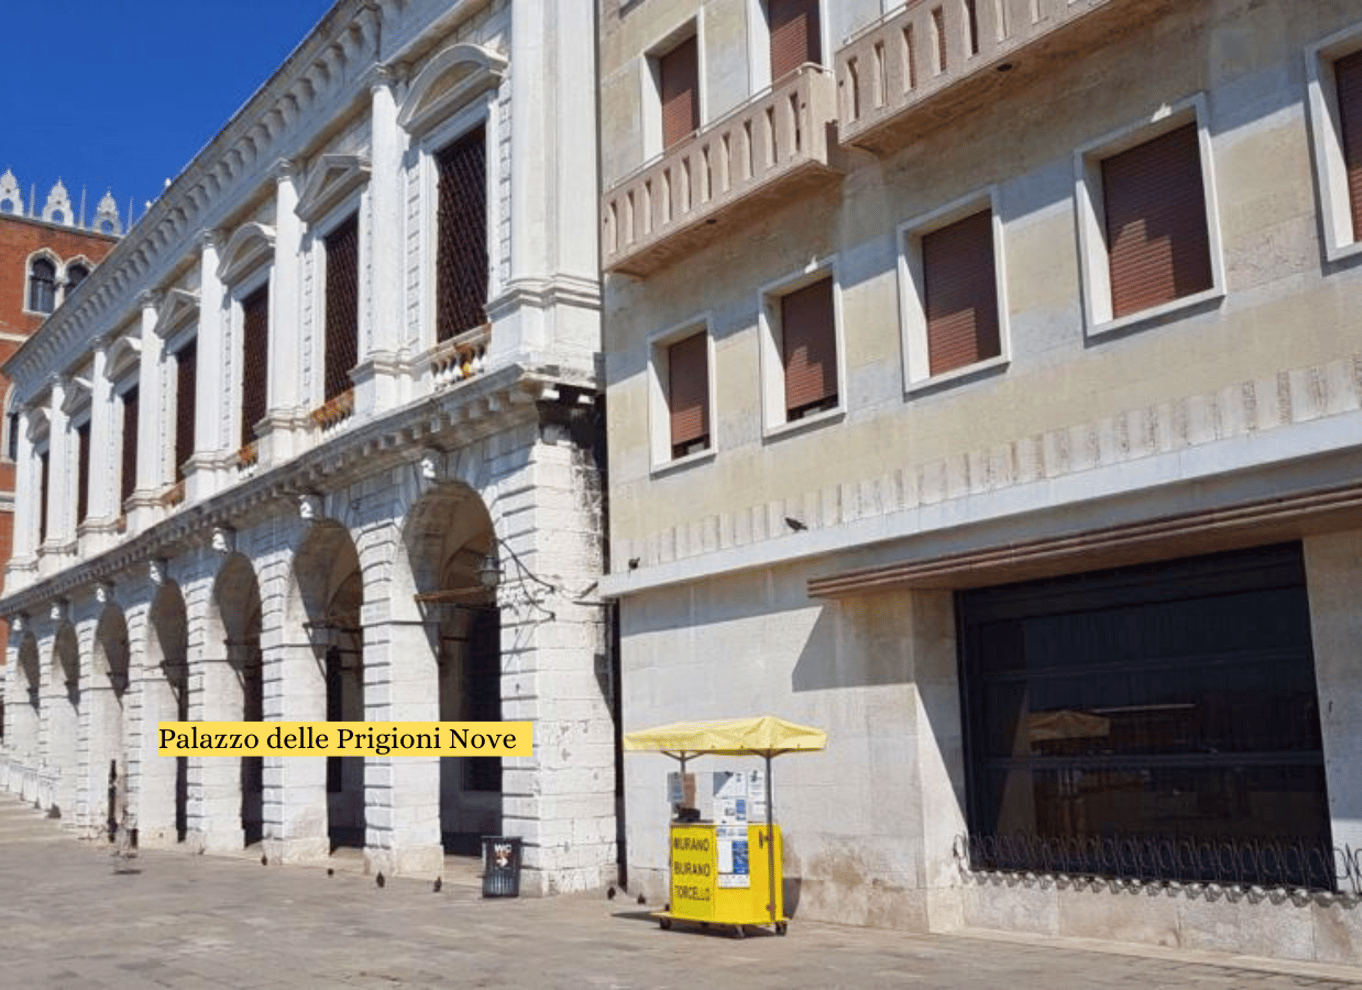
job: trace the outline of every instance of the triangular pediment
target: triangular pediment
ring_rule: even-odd
[[[413,82],[399,112],[398,123],[411,134],[420,134],[437,125],[481,94],[498,86],[506,74],[508,63],[504,56],[490,49],[469,43],[458,43],[440,52],[427,63]]]
[[[198,317],[199,307],[199,298],[197,294],[184,289],[176,288],[167,291],[157,316],[156,331],[159,336],[166,338]]]
[[[371,170],[369,159],[360,155],[328,154],[322,156],[314,166],[295,208],[296,214],[306,222],[311,223],[316,221],[369,181]]]

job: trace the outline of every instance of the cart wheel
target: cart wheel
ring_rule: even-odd
[[[670,930],[672,926],[672,920],[666,917],[658,918],[660,928],[664,930]]]
[[[775,932],[777,936],[785,936],[787,932],[787,922],[776,922],[775,927]]]

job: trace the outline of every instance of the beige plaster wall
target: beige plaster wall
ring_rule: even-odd
[[[1320,367],[1358,354],[1362,314],[1352,302],[1362,278],[1357,265],[1328,266],[1322,259],[1305,99],[1305,46],[1362,17],[1341,1],[1295,6],[1210,0],[1180,8],[1038,84],[1000,89],[994,103],[882,159],[856,151],[843,182],[796,200],[643,280],[609,275],[606,285],[606,345],[611,413],[613,567],[637,555],[645,568],[662,558],[657,536],[729,511],[818,490],[833,481],[853,484],[1016,441],[1167,402],[1194,401],[1285,371]],[[1227,288],[1225,299],[1103,340],[1087,340],[1082,315],[1074,199],[1074,147],[1154,116],[1160,107],[1202,92],[1207,103]],[[1011,362],[1003,372],[924,394],[905,396],[895,228],[897,224],[993,186],[1003,225]],[[841,286],[846,391],[842,417],[775,440],[762,437],[758,316],[761,287],[831,257]],[[648,338],[664,329],[707,318],[715,341],[714,458],[681,470],[654,474],[649,441]],[[624,93],[633,53],[696,7],[678,2],[637,5],[624,18],[603,21],[603,147],[606,181],[636,165],[637,110]],[[705,70],[708,78],[734,76],[715,65],[742,46],[716,45]],[[705,5],[705,24],[727,23],[717,2]]]

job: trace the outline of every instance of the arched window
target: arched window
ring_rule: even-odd
[[[74,291],[79,284],[89,275],[89,269],[85,266],[79,263],[73,263],[67,267],[67,284],[66,289],[67,293]]]
[[[30,268],[28,309],[33,312],[44,313],[51,313],[55,307],[56,273],[56,266],[47,258],[38,258],[33,261]]]

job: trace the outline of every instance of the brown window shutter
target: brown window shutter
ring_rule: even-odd
[[[350,390],[352,386],[349,372],[358,362],[358,216],[352,216],[325,238],[326,262],[325,365],[325,400],[329,401]]]
[[[831,277],[820,281],[784,296],[781,300],[782,351],[785,380],[787,418],[794,420],[809,412],[835,404],[838,397],[834,309]]]
[[[819,6],[819,0],[769,0],[768,17],[770,32],[771,81],[777,81],[807,62],[822,63]]]
[[[91,424],[88,420],[76,429],[78,466],[77,477],[77,513],[76,520],[78,525],[88,519],[90,473]]]
[[[242,448],[247,446],[255,440],[254,426],[266,415],[268,376],[269,321],[269,287],[267,283],[242,301],[243,321],[243,368],[240,434]]]
[[[684,139],[699,128],[698,72],[698,40],[693,36],[659,59],[659,69],[664,148],[669,148]]]
[[[1335,63],[1334,69],[1336,79],[1343,155],[1348,181],[1354,241],[1362,240],[1362,52],[1357,52]]]
[[[438,177],[437,306],[437,339],[443,341],[486,323],[485,307],[489,276],[487,246],[485,129],[480,126],[440,151],[436,157]]]
[[[138,460],[139,387],[134,386],[123,393],[122,472],[120,487],[120,500],[125,501],[135,492]]]
[[[1101,162],[1113,317],[1124,316],[1212,288],[1213,283],[1197,125],[1191,123]]]
[[[183,466],[193,454],[196,420],[197,339],[189,342],[175,353],[177,372],[176,413],[176,430],[174,446],[174,477],[177,482],[184,480]]]
[[[38,541],[40,546],[46,539],[48,528],[48,499],[50,476],[50,459],[48,451],[43,451],[39,456],[40,468],[39,491],[39,524]]]
[[[938,375],[1000,354],[1000,339],[992,217],[991,210],[985,210],[923,236],[921,243],[924,297],[930,375]]]
[[[707,334],[702,331],[668,347],[668,393],[670,416],[671,444],[673,455],[679,457],[691,452],[697,444],[709,445],[707,342]]]

